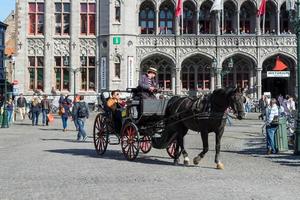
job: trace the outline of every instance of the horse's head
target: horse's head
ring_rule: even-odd
[[[243,119],[245,115],[244,108],[243,104],[244,104],[246,100],[244,96],[239,92],[238,92],[237,88],[230,88],[226,90],[227,98],[229,105],[233,110],[239,120]]]

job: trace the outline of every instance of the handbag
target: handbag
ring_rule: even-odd
[[[275,115],[272,121],[271,120],[271,125],[279,125],[279,116]]]

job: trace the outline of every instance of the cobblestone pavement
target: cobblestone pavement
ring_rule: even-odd
[[[248,114],[248,119],[241,121],[234,120],[232,127],[227,127],[223,137],[221,158],[225,166],[225,170],[216,170],[214,162],[214,134],[210,134],[210,150],[198,166],[185,167],[181,165],[177,166],[173,165],[165,150],[152,149],[146,156],[141,153],[136,161],[132,162],[126,161],[123,156],[119,145],[109,147],[104,157],[97,157],[92,141],[92,126],[95,115],[88,121],[88,132],[90,137],[83,143],[76,142],[76,133],[71,122],[69,126],[71,130],[62,132],[60,119],[55,119],[55,123],[47,127],[42,126],[32,127],[29,120],[22,122],[18,121],[8,129],[0,129],[0,200],[17,199],[23,200],[30,199],[42,200],[47,199],[107,199],[111,200],[140,199],[223,199],[237,200],[248,199],[258,200],[271,199],[300,199],[300,157],[293,156],[291,151],[276,155],[266,156],[263,137],[259,134],[262,122],[258,121],[256,114]],[[194,132],[190,132],[186,138],[186,145],[191,159],[199,153],[202,147],[200,135]]]

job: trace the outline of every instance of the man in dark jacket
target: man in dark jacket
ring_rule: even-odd
[[[85,141],[87,138],[86,132],[84,129],[85,120],[89,118],[89,110],[87,105],[85,101],[84,100],[84,96],[82,95],[80,95],[79,99],[80,101],[75,103],[73,110],[73,114],[76,115],[77,120],[78,124],[78,130],[77,141],[78,141],[82,138],[81,142],[82,141]]]
[[[144,74],[140,80],[139,81],[139,90],[141,90],[141,94],[143,99],[156,99],[155,95],[154,94],[157,90],[157,85],[155,79],[155,77],[157,73],[157,69],[150,67],[147,72],[147,74]]]
[[[42,101],[41,100],[42,114],[42,122],[43,126],[47,125],[48,127],[48,118],[47,114],[48,116],[50,109],[50,103],[48,98],[47,95],[44,95],[44,97]]]
[[[27,102],[22,93],[20,93],[20,95],[18,99],[17,100],[17,105],[21,118],[21,120],[24,120],[25,118],[26,110]]]

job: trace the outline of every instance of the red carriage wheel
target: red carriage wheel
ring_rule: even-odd
[[[151,142],[151,137],[149,136],[143,136],[142,140],[140,142],[140,148],[142,152],[146,154],[147,153],[151,150],[152,147]]]
[[[108,142],[108,133],[107,128],[106,117],[102,114],[101,113],[97,115],[95,119],[93,133],[94,144],[96,151],[98,155],[103,155],[105,152],[107,148]]]
[[[122,130],[121,137],[121,145],[122,151],[126,159],[131,161],[135,159],[137,156],[139,152],[140,145],[138,128],[137,127],[134,123],[130,122],[129,122],[125,124]]]
[[[175,151],[177,146],[177,142],[178,141],[174,140],[168,145],[167,149],[166,149],[168,154],[171,158],[175,159]]]

